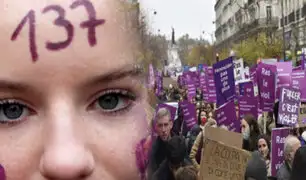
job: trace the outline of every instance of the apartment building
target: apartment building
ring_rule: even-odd
[[[216,47],[219,51],[224,48],[230,48],[234,42],[236,43],[246,38],[257,34],[261,32],[265,32],[274,37],[274,33],[279,29],[279,18],[281,14],[281,8],[279,0],[217,0],[214,8],[215,8],[216,19],[215,22],[216,29],[215,33],[216,41]]]
[[[281,17],[279,21],[279,34],[283,34],[283,27],[284,29],[284,35],[286,47],[286,50],[297,51],[301,50],[301,49],[306,47],[306,0],[282,0],[281,4],[280,5],[282,10],[283,16],[279,16]]]

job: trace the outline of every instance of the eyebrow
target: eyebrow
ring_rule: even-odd
[[[21,83],[17,82],[14,82],[6,80],[1,80],[0,78],[0,91],[11,91],[16,92],[27,91],[31,91],[29,90],[34,89],[32,87],[26,84]]]
[[[138,66],[127,66],[125,67],[116,69],[109,73],[101,75],[96,76],[92,78],[91,79],[86,85],[92,86],[92,85],[104,83],[106,84],[118,80],[122,79],[126,77],[139,78],[143,77],[144,75],[143,69],[142,69]]]

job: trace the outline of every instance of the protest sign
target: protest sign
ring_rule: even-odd
[[[280,62],[276,63],[277,71],[277,83],[276,96],[277,100],[279,98],[280,90],[283,87],[290,87],[291,85],[291,80],[292,66],[292,62],[290,61],[288,62]]]
[[[232,57],[230,57],[222,61],[218,62],[213,65],[214,77],[216,90],[217,100],[217,107],[221,106],[227,102],[234,99],[235,95],[235,85],[234,72],[233,61]]]
[[[185,124],[188,130],[190,130],[196,123],[197,125],[196,113],[196,109],[195,105],[190,103],[187,101],[183,101],[181,102],[180,103],[180,107],[183,113],[184,124]]]
[[[280,91],[279,111],[278,116],[278,123],[283,125],[294,126],[298,123],[298,119],[300,102],[301,94],[299,91],[292,88],[282,88]]]
[[[253,82],[251,81],[246,81],[248,82],[239,83],[239,87],[240,93],[241,96],[254,97],[254,89]]]
[[[256,97],[251,97],[241,96],[238,98],[239,110],[239,120],[243,119],[244,116],[248,114],[250,114],[254,116],[257,120],[258,114],[258,98]]]
[[[155,93],[157,96],[161,95],[161,93],[163,89],[163,81],[162,72],[156,71],[156,89]]]
[[[154,68],[152,64],[149,64],[149,70],[148,83],[149,89],[153,89],[155,85],[155,79]]]
[[[257,72],[257,66],[253,66],[252,68],[251,66],[250,73],[251,80],[253,83],[254,91],[254,95],[255,97],[258,96],[258,87]]]
[[[234,74],[235,82],[240,81],[245,79],[244,66],[243,60],[242,58],[237,60],[236,60],[232,63],[234,63]]]
[[[260,105],[261,109],[265,112],[273,111],[275,101],[276,83],[276,66],[262,63],[259,63],[257,69],[258,81],[258,85],[260,97]]]
[[[274,128],[273,130],[272,128],[271,143],[271,157],[271,173],[273,177],[277,177],[276,176],[278,170],[281,166],[284,161],[284,144],[285,138],[289,135],[290,131],[290,129],[288,128]]]
[[[232,146],[238,148],[242,148],[243,137],[241,133],[238,133],[226,130],[219,128],[215,128],[210,126],[206,126],[205,129],[205,135],[204,137],[215,141],[224,143],[225,145]]]
[[[222,143],[208,139],[205,139],[204,145],[204,149],[202,151],[202,156],[200,166],[200,180],[239,180],[243,180],[244,178],[246,167],[248,162],[251,157],[250,153],[244,150],[226,145]]]
[[[300,90],[301,94],[301,100],[302,102],[306,102],[306,82],[305,84],[306,80],[305,71],[303,70],[293,70],[292,75],[292,87],[296,89]]]
[[[235,104],[234,101],[231,101],[227,103],[220,107],[215,111],[217,124],[220,126],[222,125],[227,127],[230,131],[237,132],[239,133],[241,131],[240,128],[240,121],[237,120]]]
[[[215,103],[216,101],[216,89],[214,79],[214,75],[212,67],[207,67],[207,71],[206,72],[207,76],[206,76],[207,92],[207,96],[205,100],[210,103]]]

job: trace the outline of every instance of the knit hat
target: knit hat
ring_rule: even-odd
[[[252,156],[247,165],[245,175],[245,179],[250,178],[252,178],[256,180],[266,180],[267,178],[267,173],[266,164],[262,158],[261,157],[260,153],[257,151],[256,151],[252,153]]]

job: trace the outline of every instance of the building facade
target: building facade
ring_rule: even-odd
[[[283,34],[283,29],[284,31],[284,36],[286,48],[286,50],[296,53],[296,52],[301,50],[306,47],[306,0],[283,0],[281,4],[279,5],[282,7],[282,11],[283,15],[279,17],[281,17],[279,21],[279,34]]]
[[[230,48],[235,43],[237,43],[242,40],[262,32],[266,32],[270,36],[274,36],[274,34],[279,28],[279,21],[281,13],[281,8],[279,0],[217,0],[214,8],[215,8],[216,19],[215,22],[216,29],[215,33],[216,41],[216,48],[219,50],[226,48]]]

